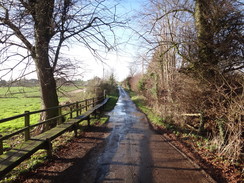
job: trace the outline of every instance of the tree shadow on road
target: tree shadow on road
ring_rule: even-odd
[[[19,176],[16,182],[55,182],[59,183],[62,182],[69,183],[80,182],[80,176],[82,171],[86,171],[84,169],[88,159],[89,159],[93,156],[95,156],[102,151],[105,143],[105,140],[111,130],[104,125],[100,127],[96,127],[88,128],[79,136],[72,139],[67,143],[60,148],[54,153],[53,157],[44,163],[40,165],[36,168],[30,171]]]

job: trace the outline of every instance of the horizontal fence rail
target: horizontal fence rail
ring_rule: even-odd
[[[181,116],[190,117],[198,117],[199,119],[199,123],[200,121],[199,126],[197,132],[200,133],[203,131],[204,125],[203,114],[201,113],[184,113],[182,114],[181,115]],[[187,125],[191,130],[195,130],[195,131],[197,130],[193,128],[195,127],[191,127],[193,126],[187,124]]]
[[[35,111],[29,112],[31,111],[26,111],[22,114],[6,118],[0,120],[0,124],[2,123],[11,121],[19,118],[23,118],[23,128],[19,129],[16,131],[12,133],[5,135],[4,136],[0,135],[0,155],[3,154],[4,150],[3,145],[3,141],[8,139],[21,133],[24,133],[24,140],[26,141],[30,139],[31,137],[31,129],[32,129],[39,126],[44,125],[54,124],[53,127],[57,126],[57,125],[62,123],[69,119],[76,117],[77,117],[82,114],[82,112],[88,111],[91,108],[102,101],[107,97],[105,95],[101,97],[99,97],[87,99],[80,101],[59,106],[41,110]],[[30,125],[30,116],[34,114],[40,114],[47,111],[54,110],[54,109],[58,109],[59,111],[59,115],[53,118],[48,119],[44,121],[37,122],[36,124]]]

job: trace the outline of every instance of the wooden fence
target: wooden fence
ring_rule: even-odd
[[[31,129],[33,129],[38,126],[52,124],[52,126],[55,126],[64,122],[65,120],[63,119],[71,119],[80,115],[102,101],[107,97],[105,95],[101,97],[87,99],[82,101],[78,101],[73,103],[68,104],[47,109],[43,110],[34,111],[30,112],[31,111],[25,111],[25,113],[0,120],[0,124],[2,123],[11,121],[19,118],[23,118],[23,128],[9,134],[2,136],[0,136],[0,155],[3,154],[4,148],[3,149],[3,144],[4,140],[7,140],[14,136],[24,133],[24,141],[28,141],[31,137]],[[37,124],[30,125],[30,116],[36,114],[40,114],[43,112],[53,110],[59,109],[59,115],[53,118],[43,121],[35,123]]]
[[[187,125],[190,129],[199,132],[197,133],[201,133],[203,131],[204,125],[203,114],[201,113],[183,113],[185,114],[181,114],[181,116],[190,117],[199,117],[199,122],[200,122],[197,131],[195,128],[188,124]]]

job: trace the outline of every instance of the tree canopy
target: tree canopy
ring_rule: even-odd
[[[23,63],[25,67],[22,72],[21,76],[27,75],[28,67],[34,63],[36,72],[40,83],[41,93],[44,109],[59,105],[56,89],[55,75],[62,72],[62,70],[73,64],[64,62],[60,59],[61,49],[75,43],[80,43],[90,50],[94,56],[98,56],[98,50],[102,49],[109,50],[115,48],[115,42],[114,27],[122,25],[116,14],[116,5],[111,5],[103,0],[87,0],[83,1],[75,0],[44,0],[40,1],[32,0],[2,0],[0,3],[0,21],[1,65],[7,65],[0,70],[6,72],[2,75],[10,74],[15,71],[17,67]],[[45,113],[43,116],[45,120],[58,114],[58,110]],[[17,55],[18,60],[13,62]]]

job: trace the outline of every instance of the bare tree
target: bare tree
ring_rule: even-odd
[[[60,71],[60,61],[59,59],[62,47],[74,43],[81,43],[91,50],[94,55],[98,54],[97,50],[103,48],[108,50],[113,48],[114,39],[113,28],[121,23],[117,22],[116,11],[116,6],[111,6],[104,0],[89,1],[69,0],[43,0],[39,1],[35,0],[2,0],[0,3],[0,43],[2,44],[0,52],[1,54],[1,64],[10,63],[12,57],[19,56],[20,60],[14,65],[9,64],[9,68],[3,68],[6,74],[10,73],[21,64],[30,65],[34,61],[38,78],[40,83],[42,101],[44,109],[59,105],[56,89],[56,83],[54,77],[56,71]],[[43,114],[43,119],[51,118],[58,115],[58,110],[52,110]],[[14,49],[16,52],[12,53]]]
[[[172,48],[177,50],[177,54],[181,57],[187,73],[193,72],[201,77],[211,78],[219,72],[222,73],[230,72],[243,69],[243,28],[243,3],[237,0],[197,0],[193,1],[181,0],[177,1],[171,0],[162,1],[154,0],[149,0],[149,5],[151,8],[145,15],[148,20],[147,30],[144,36],[148,34],[150,37],[144,39],[154,47],[156,47],[167,44]],[[159,32],[162,28],[163,23],[165,26],[163,35],[171,38],[171,40],[157,39],[163,34]],[[173,22],[177,22],[177,24],[172,24]]]
[[[169,11],[169,6],[175,2],[168,1],[168,3],[161,3],[158,1],[151,0],[148,6],[145,16],[147,21],[144,20],[143,26],[146,27],[146,31],[150,30],[145,35],[149,34],[149,38],[145,38],[146,42],[147,42],[151,45],[150,52],[153,54],[148,65],[148,69],[147,71],[149,76],[146,80],[144,79],[147,83],[148,90],[150,90],[148,96],[152,97],[152,102],[159,111],[166,114],[166,109],[162,110],[162,106],[163,107],[167,106],[160,103],[167,101],[173,103],[172,94],[172,87],[171,87],[176,69],[176,65],[180,65],[179,60],[176,64],[177,51],[182,44],[181,37],[181,32],[179,27],[186,25],[187,20],[183,21],[183,22],[178,19],[174,18],[174,14],[169,13],[165,15],[165,12]],[[149,23],[149,25],[145,25],[145,22]],[[164,16],[163,18],[158,18]],[[169,108],[167,111],[170,111]]]
[[[131,77],[135,76],[138,71],[138,67],[137,69],[138,65],[135,61],[133,64],[132,62],[128,68],[129,68],[129,77]]]

